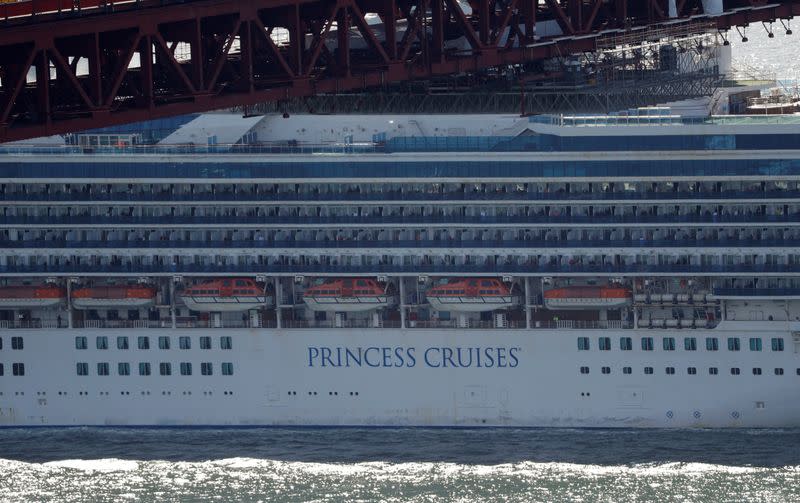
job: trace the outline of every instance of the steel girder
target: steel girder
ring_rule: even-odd
[[[168,116],[328,93],[381,87],[388,83],[470,72],[593,50],[598,37],[662,23],[688,21],[704,14],[701,0],[675,0],[670,13],[670,0],[205,0],[175,2],[168,0],[113,1],[109,0],[38,0],[0,5],[0,142]],[[749,23],[791,18],[800,12],[800,0],[725,0],[725,12],[711,16],[720,30]],[[558,24],[561,36],[537,36],[538,23]]]

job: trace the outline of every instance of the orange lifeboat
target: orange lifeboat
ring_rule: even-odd
[[[181,299],[190,310],[200,312],[235,312],[256,309],[272,304],[272,297],[267,295],[263,286],[248,278],[224,278],[208,281],[186,288],[181,295]]]
[[[64,301],[66,295],[64,289],[52,286],[9,286],[7,287],[0,287],[0,309],[11,309],[54,306]]]
[[[442,311],[482,312],[511,307],[517,303],[509,287],[499,280],[494,278],[461,278],[449,280],[445,283],[433,287],[427,291],[426,296],[430,304],[434,309]]]
[[[315,311],[342,312],[358,312],[371,310],[392,305],[396,299],[392,296],[387,294],[385,287],[373,279],[363,278],[331,278],[323,281],[305,290],[303,299],[308,308]]]
[[[81,288],[72,291],[72,306],[77,309],[91,309],[104,308],[119,309],[148,307],[155,302],[156,292],[155,288],[147,286],[135,285],[137,286],[108,286]]]
[[[631,302],[632,294],[630,290],[625,288],[584,286],[577,286],[552,289],[544,292],[544,303],[547,308],[560,310],[585,309],[622,308]]]

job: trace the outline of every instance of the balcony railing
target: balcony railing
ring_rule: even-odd
[[[118,204],[142,202],[192,202],[203,203],[214,202],[261,203],[280,202],[351,201],[356,203],[366,201],[432,201],[535,201],[602,201],[623,200],[627,201],[716,200],[752,200],[767,201],[779,199],[800,199],[800,191],[796,190],[699,192],[687,191],[639,192],[635,191],[615,192],[561,192],[490,191],[480,192],[461,191],[443,192],[405,192],[388,190],[380,192],[355,191],[343,193],[271,192],[221,191],[216,193],[128,192],[107,193],[79,192],[64,193],[0,192],[0,201],[43,202],[108,202]]]
[[[0,274],[31,275],[73,274],[90,276],[99,274],[122,275],[172,275],[177,274],[199,275],[233,275],[250,276],[259,274],[290,275],[304,274],[326,276],[337,275],[369,275],[396,274],[454,275],[475,274],[497,275],[508,274],[531,275],[590,274],[608,275],[615,274],[738,274],[781,274],[800,273],[800,264],[770,265],[759,264],[701,265],[668,264],[660,265],[633,264],[629,265],[593,265],[585,264],[563,265],[533,264],[461,264],[431,264],[409,265],[378,264],[370,265],[307,264],[287,265],[234,264],[222,265],[201,264],[155,265],[123,264],[119,265],[97,264],[0,265]]]
[[[534,224],[540,226],[580,224],[592,225],[603,224],[621,225],[678,223],[704,225],[722,223],[741,224],[800,223],[800,213],[788,215],[624,215],[564,216],[525,215],[509,216],[442,216],[438,215],[334,216],[321,217],[311,216],[175,216],[166,215],[147,217],[110,216],[0,216],[0,225],[37,226],[67,225],[76,227],[85,226],[127,227],[132,226],[163,226],[174,227],[183,225],[200,226],[259,225],[340,225],[344,223],[362,225],[398,224],[424,226],[432,224],[476,225],[495,224],[529,225]]]
[[[755,238],[739,239],[721,239],[712,239],[606,240],[602,239],[588,240],[579,239],[569,240],[379,240],[362,239],[358,240],[292,240],[288,239],[268,241],[264,240],[142,240],[133,241],[111,240],[104,241],[88,240],[40,240],[0,241],[0,248],[5,249],[207,249],[300,249],[307,248],[330,249],[354,249],[449,248],[469,249],[502,248],[554,249],[563,248],[577,249],[584,248],[726,248],[734,247],[785,248],[800,246],[800,239],[759,239]]]

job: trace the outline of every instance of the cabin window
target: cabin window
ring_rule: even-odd
[[[200,339],[200,349],[208,350],[211,349],[211,338],[208,336],[201,336]]]
[[[687,374],[692,375],[696,375],[697,371],[698,370],[694,367],[688,367],[687,370]]]
[[[580,373],[583,374],[589,374],[589,367],[587,366],[583,366],[581,367],[580,368]]]
[[[753,368],[752,371],[753,375],[762,375],[762,369],[760,368]]]
[[[697,342],[695,337],[688,337],[684,338],[684,347],[686,351],[696,351],[697,349]]]
[[[777,376],[781,376],[784,375],[784,369],[782,368],[775,368],[774,370],[774,374]]]
[[[632,368],[630,367],[623,367],[623,374],[630,375],[632,372]]]
[[[129,341],[127,336],[119,336],[121,337],[117,337],[117,348],[121,350],[125,350],[129,349]]]
[[[24,342],[22,337],[16,336],[18,337],[12,337],[11,340],[11,346],[12,350],[22,350],[24,347]]]
[[[88,367],[88,363],[84,362],[78,362],[76,365],[76,371],[78,376],[88,376],[89,374]]]
[[[121,376],[129,376],[130,374],[130,364],[126,362],[122,362],[118,363],[118,374]]]
[[[620,337],[620,349],[624,351],[628,351],[632,350],[632,341],[631,337]]]
[[[641,339],[641,347],[643,351],[653,351],[653,338],[651,337],[645,337]]]
[[[227,363],[223,363],[221,364],[222,370],[222,375],[229,376],[233,375],[233,364],[229,362]]]
[[[761,351],[762,349],[762,342],[761,338],[751,338],[750,337],[749,342],[750,351]]]
[[[718,338],[714,337],[709,337],[707,338],[706,339],[706,350],[709,351],[718,351],[719,349],[719,345]]]
[[[191,363],[187,362],[181,362],[180,365],[180,374],[186,376],[191,376],[192,374],[192,367]]]
[[[205,362],[201,363],[201,374],[205,376],[208,376],[213,375],[213,367],[211,362]]]
[[[186,336],[183,336],[179,337],[179,345],[180,349],[184,350],[188,350],[191,349],[191,342],[190,337]]]
[[[77,336],[79,337],[75,337],[75,348],[78,350],[86,350],[88,346],[87,339],[87,337],[83,336]]]
[[[220,348],[224,350],[228,350],[232,349],[232,338],[229,336],[224,336],[220,338]]]
[[[106,336],[100,336],[96,337],[96,348],[99,350],[107,350],[108,348],[108,337]]]
[[[172,374],[171,369],[171,363],[166,362],[162,362],[159,367],[160,371],[160,375],[165,376],[169,376]]]
[[[736,367],[734,367],[730,369],[730,370],[731,375],[740,375],[740,369]]]
[[[773,338],[772,337],[771,342],[772,351],[784,351],[784,342],[783,338]]]
[[[611,370],[610,371],[610,367],[604,366],[605,367],[601,367],[601,373],[604,374],[610,374]]]
[[[160,336],[158,341],[159,345],[159,349],[166,350],[170,349],[170,337],[168,336]]]
[[[138,349],[143,350],[148,350],[150,349],[149,338],[148,336],[139,336],[138,339]]]
[[[663,350],[668,351],[674,351],[675,349],[675,339],[672,337],[666,337],[662,339],[662,344]]]
[[[25,368],[24,363],[13,363],[12,366],[12,374],[15,376],[24,376],[25,374]]]
[[[718,375],[718,368],[714,367],[709,367],[709,375]]]
[[[611,348],[610,338],[608,337],[600,337],[599,340],[599,350],[605,351],[609,351]]]
[[[235,285],[239,287],[243,286],[247,286],[247,283],[243,280],[237,280],[235,283]]]
[[[106,362],[101,362],[97,364],[97,374],[100,376],[108,376],[109,374],[109,364]]]
[[[644,374],[648,375],[652,375],[653,373],[653,367],[644,367]]]
[[[147,376],[151,375],[151,366],[149,362],[140,362],[139,365],[139,375],[142,376]]]
[[[367,286],[365,281],[363,280],[357,280],[356,283],[357,286],[362,287]]]
[[[4,376],[4,367],[2,363],[0,363],[0,377]]]
[[[727,339],[728,349],[730,351],[740,351],[740,339],[737,337],[731,337]]]
[[[675,373],[675,368],[673,367],[666,367],[665,371],[667,375],[674,375]]]
[[[587,337],[578,337],[577,342],[578,346],[578,350],[589,350],[590,348],[589,338]]]
[[[0,336],[0,350],[2,350],[3,346],[3,340]]]

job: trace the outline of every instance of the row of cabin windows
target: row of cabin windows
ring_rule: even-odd
[[[11,365],[12,369],[12,376],[25,376],[25,367],[24,363],[14,363]],[[5,372],[4,365],[0,362],[0,376],[4,376]]]
[[[718,375],[719,371],[718,367],[708,367],[708,375]],[[773,369],[774,375],[779,376],[784,375],[784,368],[777,367]],[[665,368],[665,374],[670,375],[675,375],[675,367],[669,366]],[[687,375],[697,375],[697,367],[687,367]],[[644,374],[649,375],[654,374],[654,368],[647,366],[643,368]],[[730,370],[731,375],[741,375],[741,369],[733,366]],[[591,369],[587,366],[580,366],[580,374],[589,374]],[[761,367],[752,368],[752,374],[759,376],[763,374]],[[622,373],[626,375],[632,374],[632,367],[626,366],[622,368]],[[605,366],[601,367],[601,374],[611,374],[611,367]],[[796,368],[796,374],[800,377],[800,368]]]
[[[107,336],[96,336],[95,346],[99,350],[107,350],[109,347],[109,341]],[[150,349],[150,336],[139,336],[137,339],[137,347],[141,350],[146,350]],[[130,348],[128,336],[120,336],[116,338],[116,348],[122,350],[126,350]],[[177,338],[179,343],[178,347],[183,350],[189,350],[192,346],[191,338],[187,336],[181,336]],[[171,348],[171,338],[168,336],[158,336],[158,345],[159,349],[167,350]],[[84,336],[79,336],[75,338],[75,347],[79,350],[84,350],[88,349],[88,339]],[[232,338],[229,336],[221,336],[219,343],[220,349],[227,350],[232,349]],[[212,349],[211,336],[200,336],[199,341],[200,349],[204,349],[208,350]]]
[[[16,350],[22,350],[24,347],[24,342],[23,337],[17,336],[11,338],[11,349]],[[3,348],[3,340],[4,339],[0,338],[0,350],[4,349]]]
[[[674,337],[662,337],[662,349],[665,351],[676,351],[676,341]],[[689,351],[697,351],[697,337],[684,337],[683,342],[684,350]],[[706,351],[715,351],[719,350],[719,341],[717,337],[707,337],[705,340]],[[729,351],[741,351],[740,337],[729,337],[727,340],[727,346]],[[602,351],[608,351],[612,349],[611,337],[598,337],[598,348]],[[643,337],[640,342],[642,351],[654,351],[654,337]],[[620,337],[619,342],[620,350],[629,351],[633,349],[632,337]],[[784,338],[771,338],[771,345],[772,351],[784,351]],[[762,351],[762,338],[749,338],[749,347],[751,351]],[[577,342],[579,350],[590,350],[590,337],[578,337]]]
[[[140,362],[138,365],[138,374],[141,376],[147,376],[152,375],[152,370],[151,363],[147,362]],[[129,362],[119,362],[117,368],[117,373],[121,376],[127,376],[131,375],[131,367]],[[214,374],[214,368],[212,362],[202,362],[200,365],[200,374],[206,376],[210,376]],[[193,371],[192,363],[188,362],[180,362],[179,367],[180,375],[188,376],[192,375]],[[86,362],[78,362],[76,365],[77,376],[89,376],[89,364]],[[102,376],[106,376],[110,375],[110,364],[106,362],[101,362],[97,364],[97,375]],[[163,376],[168,376],[172,375],[172,364],[168,362],[161,362],[159,365],[159,374]],[[229,362],[221,363],[221,374],[227,376],[233,375],[233,364]]]

